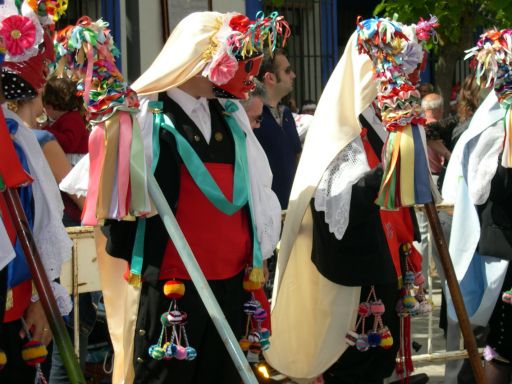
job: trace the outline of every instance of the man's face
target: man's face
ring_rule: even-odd
[[[276,85],[275,83],[276,91],[283,97],[289,94],[293,90],[294,80],[296,77],[286,56],[282,54],[278,54],[275,58],[275,67],[276,69],[274,75],[276,79]]]
[[[250,125],[252,129],[260,128],[261,121],[263,109],[263,101],[260,97],[256,96],[251,98],[251,99],[244,107],[245,110],[249,119]]]

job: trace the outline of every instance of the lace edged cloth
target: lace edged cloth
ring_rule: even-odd
[[[349,218],[352,187],[364,174],[370,170],[361,138],[357,137],[339,152],[325,171],[315,192],[315,210],[325,212],[325,220],[329,227],[330,232],[334,234],[337,239],[341,240],[348,226]]]
[[[34,134],[21,120],[16,114],[4,108],[5,117],[15,120],[18,124],[18,128],[14,136],[14,141],[20,145],[27,157],[29,165],[30,173],[34,180],[32,184],[35,208],[33,234],[35,242],[49,280],[52,281],[60,277],[62,263],[71,257],[71,251],[72,243],[62,223],[63,205],[59,190],[52,173]],[[69,295],[63,287],[53,282],[53,286],[60,286],[53,289],[62,314],[71,309],[71,303],[66,303],[66,298],[69,302]]]

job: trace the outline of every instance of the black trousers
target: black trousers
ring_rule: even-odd
[[[35,368],[25,364],[22,358],[21,353],[22,346],[29,340],[25,339],[20,339],[19,332],[22,327],[20,319],[12,322],[0,324],[0,348],[7,354],[7,363],[4,368],[0,372],[0,384],[33,384],[35,379],[36,373]]]
[[[170,301],[163,295],[162,288],[165,281],[160,281],[154,284],[143,283],[136,329],[134,353],[135,379],[135,384],[155,384],[175,382],[182,384],[232,384],[241,384],[241,379],[196,289],[191,281],[185,281],[185,296],[178,301],[178,306],[181,311],[185,311],[188,315],[186,330],[190,345],[197,350],[197,358],[191,361],[183,360],[153,360],[148,353],[149,346],[157,343],[161,330],[160,316],[169,309]],[[226,280],[209,281],[210,286],[224,313],[231,328],[238,339],[243,333],[245,320],[243,310],[243,304],[249,297],[242,287],[243,272],[234,277]]]
[[[384,378],[390,376],[395,367],[395,361],[400,342],[399,318],[396,312],[395,307],[396,303],[399,298],[399,293],[396,283],[388,284],[375,285],[375,291],[378,299],[381,299],[385,306],[385,312],[382,317],[383,324],[389,328],[393,337],[394,341],[392,348],[385,350],[379,347],[375,348],[371,348],[365,352],[360,352],[354,347],[349,347],[342,355],[324,374],[324,379],[326,384],[381,384]],[[371,287],[366,286],[361,289],[360,301],[366,301]],[[372,321],[366,324],[366,329],[373,324],[373,317],[371,317]]]

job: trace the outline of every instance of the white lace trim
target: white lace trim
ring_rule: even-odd
[[[62,223],[63,209],[63,203],[56,182],[34,134],[31,129],[26,127],[19,117],[4,107],[5,118],[13,118],[19,125],[13,139],[20,145],[27,157],[31,176],[34,180],[32,187],[34,199],[34,224],[33,231],[34,239],[47,274],[50,281],[60,277],[61,265],[64,261],[70,258],[72,244]]]
[[[348,225],[352,187],[364,174],[370,170],[362,142],[359,136],[341,150],[331,163],[324,173],[315,192],[315,210],[325,212],[325,220],[329,227],[330,232],[332,232],[338,240],[342,239]]]
[[[51,286],[57,305],[62,316],[66,316],[71,312],[73,305],[70,297],[66,289],[61,285],[56,282],[51,281]],[[31,297],[31,302],[36,302],[40,300],[39,295],[36,294]]]

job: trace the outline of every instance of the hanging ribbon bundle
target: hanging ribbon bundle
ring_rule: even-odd
[[[135,115],[138,111],[138,100],[135,92],[128,87],[122,75],[115,64],[115,58],[120,54],[108,29],[108,24],[101,19],[95,22],[87,17],[81,17],[73,27],[68,27],[57,33],[56,42],[57,57],[56,64],[56,75],[70,75],[78,80],[78,93],[83,96],[88,118],[93,127],[89,141],[90,170],[88,192],[82,220],[85,225],[99,225],[106,219],[133,220],[135,216],[143,217],[151,212],[151,205],[147,188],[147,179],[142,137]]]
[[[466,51],[465,59],[473,58],[472,65],[476,70],[476,80],[479,85],[482,78],[486,79],[485,87],[493,86],[499,102],[506,112],[504,117],[505,127],[505,136],[503,153],[502,158],[502,166],[506,168],[512,168],[512,146],[510,106],[512,103],[512,71],[511,67],[512,57],[512,29],[506,29],[500,30],[492,29],[482,34],[479,39],[476,46]]]
[[[435,16],[428,20],[421,19],[418,27],[414,25],[408,27],[396,21],[385,18],[375,18],[357,22],[359,54],[366,54],[372,59],[378,88],[378,103],[383,121],[389,133],[382,155],[384,173],[377,201],[382,208],[389,209],[432,202],[432,196],[426,150],[420,126],[425,123],[421,108],[420,95],[416,88],[419,78],[418,73],[425,57],[423,47],[417,40],[426,40],[435,35],[435,29],[438,25]]]

